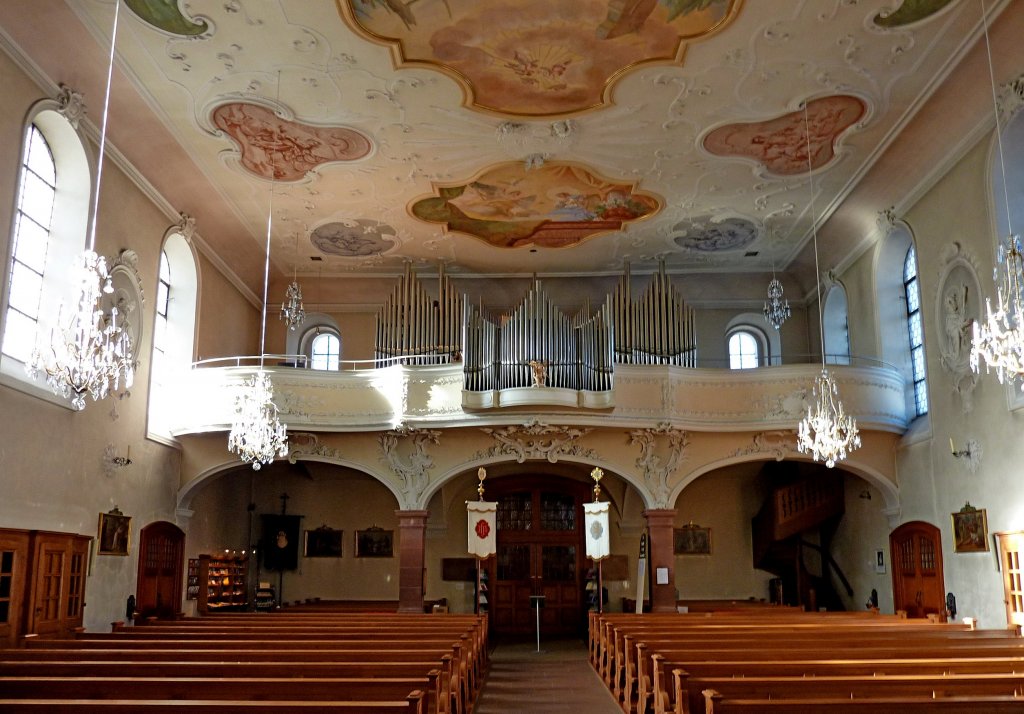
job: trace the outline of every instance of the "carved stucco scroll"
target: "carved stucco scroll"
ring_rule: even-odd
[[[653,508],[670,508],[672,504],[668,502],[671,491],[669,479],[685,456],[685,449],[690,440],[686,431],[665,424],[661,424],[654,428],[633,430],[629,432],[631,444],[640,444],[641,454],[635,463],[642,474],[645,482],[654,499]]]
[[[488,449],[477,454],[475,458],[485,458],[499,456],[512,456],[519,464],[529,459],[545,459],[551,463],[555,463],[563,456],[571,456],[597,460],[597,453],[580,445],[578,440],[593,430],[576,427],[549,425],[534,419],[522,426],[516,425],[503,428],[484,428],[480,430],[491,436],[496,443]]]
[[[399,486],[406,507],[414,507],[419,505],[429,480],[427,472],[434,466],[433,458],[428,452],[429,444],[439,445],[440,431],[410,427],[401,425],[380,435],[381,461],[391,469],[393,473],[401,479]]]

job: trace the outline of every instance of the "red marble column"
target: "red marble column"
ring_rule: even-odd
[[[652,612],[676,612],[676,592],[674,574],[673,528],[677,511],[673,509],[648,509],[643,512],[648,528],[648,560],[650,564],[651,580],[651,592],[650,596]],[[657,568],[668,568],[668,584],[658,585],[657,580]]]
[[[399,520],[399,612],[422,613],[424,596],[425,531],[429,511],[424,510],[395,510]]]

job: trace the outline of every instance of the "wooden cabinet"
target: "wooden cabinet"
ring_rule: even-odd
[[[197,610],[202,613],[229,609],[238,610],[245,609],[248,605],[248,589],[247,584],[248,556],[224,557],[208,555],[199,555]]]
[[[0,530],[0,647],[13,646],[23,627],[23,600],[26,590],[26,575],[28,571],[29,553],[29,533],[24,531]]]

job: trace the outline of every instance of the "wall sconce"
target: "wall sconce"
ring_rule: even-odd
[[[127,448],[127,452],[125,456],[118,456],[114,444],[108,444],[104,450],[103,459],[106,476],[112,476],[116,468],[122,468],[131,465],[133,462],[130,456],[130,444]]]
[[[982,448],[979,442],[973,439],[968,439],[965,444],[964,448],[960,450],[956,448],[952,438],[950,438],[950,447],[952,455],[958,459],[965,459],[969,470],[974,474],[979,467],[982,455]]]

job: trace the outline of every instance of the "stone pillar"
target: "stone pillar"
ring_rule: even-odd
[[[674,572],[673,528],[677,511],[673,509],[648,509],[643,512],[648,528],[648,559],[651,575],[651,612],[676,612],[676,594]],[[668,584],[657,585],[657,576],[658,568],[668,568]]]
[[[395,510],[399,520],[399,603],[398,612],[423,613],[424,590],[425,536],[426,523],[429,513],[425,510]]]

